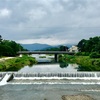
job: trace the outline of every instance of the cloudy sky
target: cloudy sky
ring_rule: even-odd
[[[90,37],[99,36],[100,36],[100,0],[0,0],[0,35],[2,35],[3,39],[13,40],[19,43],[27,44],[34,43],[44,43],[52,45],[65,44],[72,44],[76,43],[76,44],[82,39],[89,39]]]

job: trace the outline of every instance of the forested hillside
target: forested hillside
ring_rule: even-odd
[[[79,51],[81,51],[77,54],[82,55],[84,55],[82,56],[87,55],[85,56],[90,55],[91,58],[100,58],[100,36],[96,36],[96,37],[91,38],[88,40],[83,39],[79,42],[77,46],[79,47]]]
[[[2,39],[2,36],[0,34],[0,56],[16,56],[16,53],[20,50],[25,50],[22,46],[14,41],[6,40]]]
[[[88,40],[82,39],[78,44],[78,46],[81,52],[99,52],[100,54],[100,36],[95,37],[91,38]]]

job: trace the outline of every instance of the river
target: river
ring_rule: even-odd
[[[77,64],[62,63],[56,63],[51,61],[55,58],[54,57],[53,55],[46,55],[44,54],[40,55],[36,54],[31,56],[35,57],[38,62],[38,64],[34,65],[30,67],[31,66],[26,66],[19,70],[18,72],[77,72],[78,66]]]
[[[62,96],[65,95],[79,95],[77,94],[87,95],[95,99],[96,100],[100,100],[100,84],[78,84],[80,83],[74,84],[67,83],[66,85],[67,80],[37,80],[38,82],[39,83],[40,81],[44,83],[39,84],[9,84],[2,86],[0,86],[0,100],[62,100]],[[69,72],[77,72],[78,65],[76,64],[66,64],[62,65],[58,63],[49,63],[53,60],[50,59],[53,59],[53,56],[39,55],[32,55],[37,59],[39,63],[36,65],[30,66],[26,66],[18,71],[18,72],[22,73],[23,72],[27,73],[31,72],[31,73],[35,72],[42,73],[48,72],[52,73]],[[29,83],[30,83],[30,80],[25,80]],[[20,82],[23,82],[23,80],[20,80]],[[35,81],[34,79],[33,83]]]
[[[85,94],[91,96],[91,97],[97,99],[95,100],[100,100],[100,86],[98,85],[79,85],[63,84],[51,84],[53,85],[47,84],[43,84],[39,85],[37,84],[34,84],[30,85],[7,85],[0,87],[0,100],[63,100],[61,99],[62,95],[70,95]]]

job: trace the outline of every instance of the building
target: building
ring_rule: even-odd
[[[76,46],[71,46],[73,47],[69,48],[69,52],[72,52],[77,53],[78,51],[78,47]]]

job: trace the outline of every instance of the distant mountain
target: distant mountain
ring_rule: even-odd
[[[52,46],[47,44],[43,44],[35,43],[33,44],[21,44],[21,46],[22,46],[26,49],[30,51],[37,50],[46,50],[52,48],[58,48],[62,45],[58,45]],[[72,45],[73,44],[64,44],[65,47],[66,45],[69,49]]]
[[[45,44],[33,43],[35,44],[21,44],[21,46],[24,46],[22,47],[30,51],[37,50],[42,50],[47,48],[51,48],[53,46]]]

